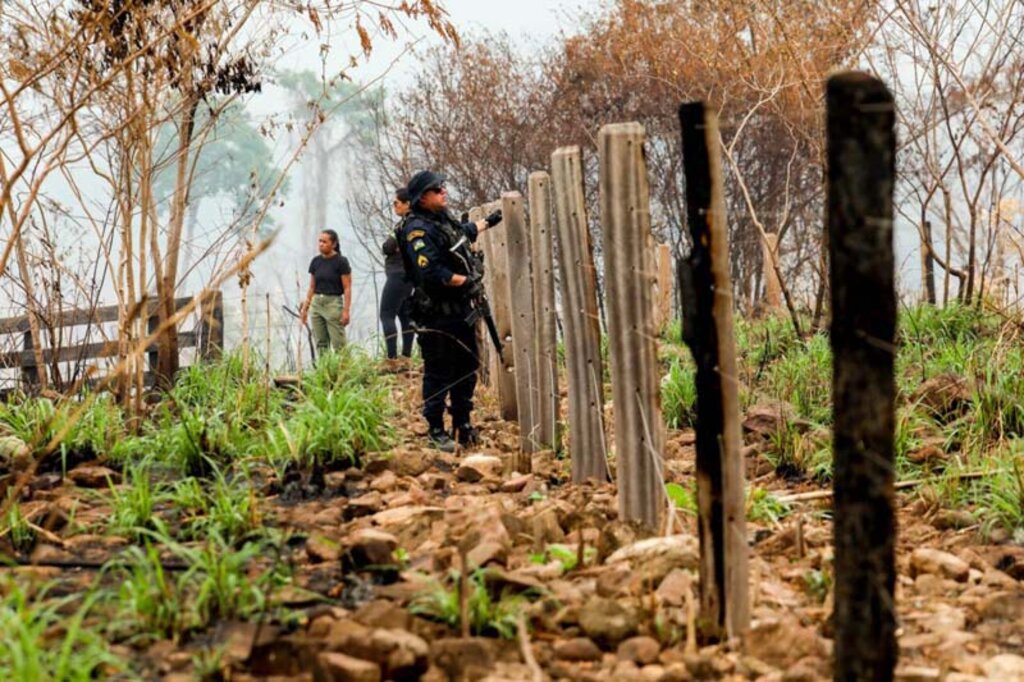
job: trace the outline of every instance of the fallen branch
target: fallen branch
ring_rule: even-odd
[[[544,677],[541,669],[537,662],[532,650],[528,633],[523,615],[519,614],[517,618],[517,629],[520,648],[523,659],[525,663],[529,668],[531,672],[533,682],[543,682]]]
[[[777,498],[779,502],[787,504],[828,499],[832,497],[834,492],[830,489],[794,494]],[[999,470],[966,472],[955,477],[961,480],[969,480],[982,478],[1008,472],[1000,468]],[[908,489],[919,485],[936,481],[939,477],[929,477],[897,482],[894,486],[896,490]]]

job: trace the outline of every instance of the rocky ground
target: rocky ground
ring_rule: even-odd
[[[234,680],[572,680],[830,680],[831,540],[828,499],[794,504],[791,513],[750,522],[753,627],[744,641],[703,646],[696,635],[697,545],[693,516],[679,510],[663,529],[647,529],[617,521],[614,486],[568,484],[568,463],[547,452],[534,456],[532,474],[505,473],[503,463],[519,442],[515,425],[498,420],[493,399],[484,392],[479,413],[483,444],[467,452],[447,456],[422,447],[424,428],[415,412],[416,376],[402,378],[395,394],[410,416],[399,423],[403,446],[365,462],[363,468],[327,474],[327,493],[308,500],[286,492],[261,498],[263,521],[294,531],[286,559],[295,579],[275,597],[299,612],[295,622],[224,623],[208,636],[222,647],[224,676]],[[898,587],[900,680],[1024,680],[1024,548],[1012,544],[982,545],[975,520],[907,488],[899,494]],[[94,569],[53,567],[65,560],[101,564],[127,542],[115,537],[81,534],[63,539],[58,530],[37,547],[33,557],[52,566],[15,570],[84,585],[96,577]],[[83,466],[50,490],[40,484],[27,508],[34,519],[75,507],[76,523],[83,526],[111,511],[88,487],[104,487],[108,471]],[[195,679],[195,642],[183,646],[165,640],[130,655],[144,658],[155,679]],[[685,484],[693,473],[693,433],[672,432],[666,452],[666,478]],[[782,495],[815,489],[788,485],[749,447],[748,476],[756,487]],[[476,632],[462,633],[459,581],[452,575],[466,564],[474,576],[463,589]]]

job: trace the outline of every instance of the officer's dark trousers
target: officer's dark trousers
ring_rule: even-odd
[[[411,354],[414,336],[413,326],[408,318],[402,311],[402,303],[412,290],[412,285],[406,282],[403,273],[388,274],[382,294],[380,305],[380,318],[385,338],[388,358],[397,358],[397,337],[398,333],[395,319],[398,318],[402,328],[402,355],[408,358]]]
[[[431,428],[443,428],[446,398],[450,397],[450,409],[453,427],[468,423],[473,406],[473,395],[476,385],[479,362],[476,334],[475,330],[460,319],[442,319],[420,326],[418,336],[424,363],[423,382],[423,415]]]

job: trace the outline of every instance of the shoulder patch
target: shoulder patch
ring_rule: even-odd
[[[407,241],[411,241],[410,242],[423,237],[427,234],[425,231],[421,229],[413,230],[407,235]]]
[[[413,251],[419,251],[423,249],[427,246],[426,242],[422,239],[418,239],[413,242]]]
[[[417,260],[417,263],[420,268],[426,267],[429,263],[428,258],[424,255],[420,255]]]

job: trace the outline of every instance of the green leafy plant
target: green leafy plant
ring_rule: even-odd
[[[791,513],[791,507],[769,491],[759,488],[750,488],[747,494],[747,518],[752,521],[767,522],[776,524]]]
[[[696,425],[696,402],[697,394],[695,380],[695,371],[690,364],[679,358],[674,358],[670,363],[668,372],[663,378],[661,384],[661,391],[663,411],[667,427],[676,429],[689,428]]]
[[[470,575],[468,582],[468,608],[471,632],[479,636],[494,635],[507,639],[515,638],[517,630],[517,618],[528,599],[522,595],[513,596],[503,595],[497,600],[493,600],[486,586],[483,571],[479,569]],[[454,629],[459,627],[461,619],[458,585],[458,572],[453,571],[450,576],[451,586],[447,588],[437,580],[432,580],[432,585],[415,598],[410,607],[411,613],[439,621]]]
[[[695,491],[692,489],[688,489],[677,483],[666,483],[665,488],[666,494],[676,508],[688,514],[693,515],[697,515],[697,505]]]
[[[56,599],[49,598],[45,589],[30,597],[14,580],[0,586],[0,628],[3,644],[0,648],[0,679],[24,682],[87,682],[102,676],[123,679],[134,679],[126,662],[114,654],[92,620],[97,613],[103,593],[97,591]]]

